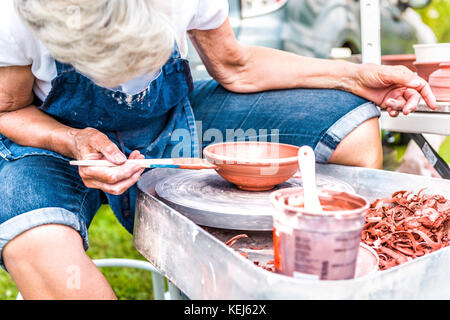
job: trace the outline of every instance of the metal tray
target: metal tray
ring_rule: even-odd
[[[156,267],[176,286],[192,299],[450,299],[450,278],[447,274],[450,263],[450,249],[447,247],[387,270],[350,280],[326,281],[291,278],[265,270],[254,264],[252,259],[263,259],[263,257],[255,257],[249,252],[249,259],[245,258],[223,243],[227,239],[243,231],[208,228],[201,227],[157,198],[155,194],[156,181],[150,178],[155,172],[150,171],[144,175],[138,183],[138,193],[134,235],[134,243],[138,251]],[[438,193],[450,198],[450,181],[445,180],[386,171],[333,165],[317,165],[317,172],[347,182],[360,194],[372,201],[378,198],[387,196],[398,190],[409,190],[415,192],[426,186],[429,193]],[[250,248],[250,244],[267,245],[266,250],[253,253],[264,253],[266,261],[271,257],[271,231],[244,231],[250,236],[239,243],[239,246]],[[167,176],[177,173],[176,169],[154,169]]]

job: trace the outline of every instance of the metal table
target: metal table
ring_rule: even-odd
[[[450,136],[450,102],[437,102],[438,106],[437,110],[430,110],[423,101],[422,101],[416,111],[406,116],[400,114],[396,119],[389,116],[386,111],[382,111],[382,115],[380,120],[382,129],[399,132],[412,133],[424,133],[444,135]]]
[[[396,132],[401,132],[409,134],[411,138],[415,141],[431,164],[443,178],[450,179],[450,169],[447,164],[426,140],[422,134],[425,133],[450,136],[450,102],[438,102],[436,110],[430,110],[422,100],[416,111],[406,116],[401,114],[395,118],[390,117],[386,111],[381,111],[382,114],[380,119],[381,129]]]
[[[271,272],[263,269],[251,262],[257,260],[262,262],[272,258],[271,232],[246,231],[205,228],[198,225],[174,209],[160,201],[155,195],[155,185],[160,177],[175,174],[177,169],[156,169],[145,173],[138,183],[138,196],[135,221],[134,242],[136,249],[165,276],[191,299],[446,299],[450,298],[450,279],[447,275],[450,258],[450,247],[444,248],[396,267],[354,279],[337,281],[322,281],[292,278]],[[318,165],[317,172],[349,183],[357,192],[372,201],[380,197],[385,197],[398,190],[408,190],[416,192],[423,187],[428,187],[428,192],[441,194],[450,198],[450,181],[446,180],[379,170],[332,165]],[[247,260],[234,249],[224,244],[225,240],[243,232],[249,235],[249,239],[238,240],[239,246],[250,255]],[[252,245],[266,245],[263,251],[250,250]]]

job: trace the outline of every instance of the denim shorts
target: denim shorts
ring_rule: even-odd
[[[211,143],[234,140],[245,138],[299,145],[309,145],[314,148],[318,162],[326,163],[341,140],[354,129],[365,121],[380,116],[378,108],[371,102],[349,93],[337,90],[319,89],[300,89],[278,90],[247,94],[238,94],[229,92],[212,80],[196,82],[194,91],[189,96],[196,120],[200,141],[202,148]],[[47,224],[58,224],[70,226],[80,233],[86,251],[88,248],[88,228],[96,212],[105,201],[105,197],[102,191],[85,187],[78,173],[78,168],[71,166],[63,158],[41,155],[31,155],[12,161],[0,158],[0,265],[5,269],[1,255],[2,249],[12,239],[31,228]],[[134,219],[133,215],[127,219]]]

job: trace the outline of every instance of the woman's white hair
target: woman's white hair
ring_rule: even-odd
[[[20,16],[27,24],[35,35],[44,45],[56,60],[73,65],[75,69],[84,74],[101,86],[113,87],[126,82],[143,74],[156,72],[167,60],[173,49],[175,39],[173,29],[170,23],[170,1],[166,0],[15,0],[15,6]]]

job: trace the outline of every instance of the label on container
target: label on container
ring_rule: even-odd
[[[360,230],[334,233],[299,230],[295,230],[294,241],[295,263],[294,272],[302,274],[306,274],[315,275],[321,279],[335,279],[346,279],[353,278],[356,266],[356,262],[360,241]]]

